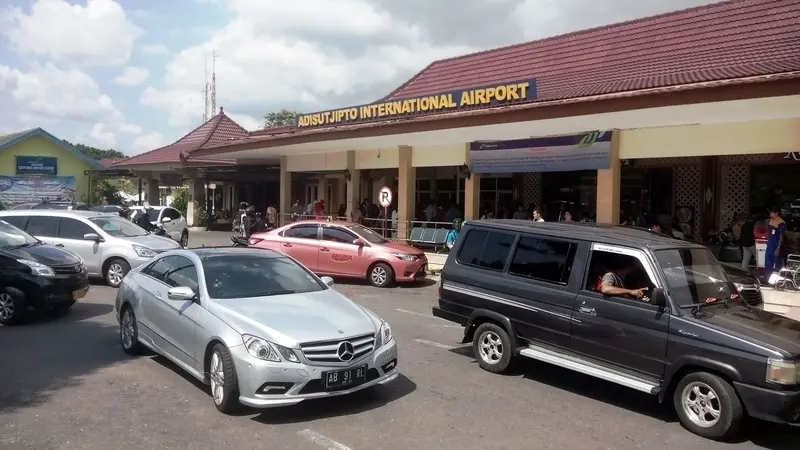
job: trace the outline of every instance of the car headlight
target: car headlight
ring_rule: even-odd
[[[55,275],[54,271],[48,266],[35,261],[28,260],[24,259],[18,259],[17,261],[22,264],[28,266],[33,274],[39,276],[51,277]]]
[[[280,362],[282,359],[289,362],[300,362],[294,351],[286,347],[273,343],[252,335],[243,335],[243,340],[248,353],[255,358],[267,361]]]
[[[381,345],[389,343],[392,339],[392,331],[390,325],[384,321],[381,325],[379,334],[381,339]]]
[[[417,256],[403,253],[392,253],[393,256],[401,260],[408,261],[414,261],[418,259],[418,257]]]
[[[787,385],[792,385],[800,383],[800,374],[798,370],[800,366],[797,361],[791,361],[769,358],[767,364],[766,382]]]
[[[141,246],[137,245],[132,246],[134,250],[139,257],[146,257],[148,258],[156,256],[156,253],[152,250],[146,247]]]

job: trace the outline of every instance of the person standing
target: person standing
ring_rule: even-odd
[[[533,211],[533,220],[536,222],[545,222],[545,221],[543,217],[542,212],[539,208],[535,208]]]
[[[764,275],[769,279],[773,273],[777,273],[780,269],[782,265],[781,256],[781,248],[783,244],[784,237],[786,230],[786,224],[780,216],[780,210],[777,206],[770,208],[770,218],[768,224],[768,238],[765,259],[765,264]]]
[[[741,268],[744,270],[749,270],[751,260],[757,255],[756,244],[754,234],[754,226],[753,219],[749,217],[745,217],[738,226],[734,226],[734,236],[738,233],[738,241],[742,254]]]

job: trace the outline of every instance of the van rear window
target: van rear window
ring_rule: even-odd
[[[457,256],[457,261],[462,264],[475,266],[497,271],[503,271],[506,262],[515,238],[514,234],[475,229],[468,230]]]

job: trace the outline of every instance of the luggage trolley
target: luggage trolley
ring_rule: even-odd
[[[789,254],[785,264],[778,273],[778,278],[775,283],[774,287],[779,290],[783,290],[790,286],[796,290],[800,290],[800,254]]]

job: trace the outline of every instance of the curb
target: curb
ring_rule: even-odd
[[[187,227],[188,231],[191,232],[205,232],[208,230],[204,227]]]

